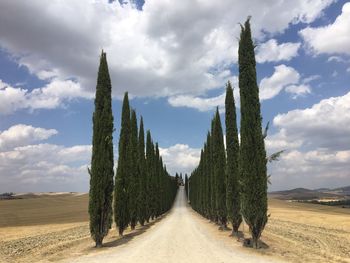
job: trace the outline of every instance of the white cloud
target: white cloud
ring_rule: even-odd
[[[200,157],[200,149],[191,148],[186,144],[178,144],[165,148],[160,148],[160,153],[162,157],[164,162],[167,166],[167,170],[172,174],[174,174],[177,172],[187,173],[190,174],[194,168],[198,165]]]
[[[350,3],[345,3],[342,8],[342,12],[336,19],[333,24],[330,24],[326,26],[314,28],[308,27],[300,31],[300,34],[304,39],[306,43],[313,52],[317,54],[325,53],[332,54],[350,54],[350,26],[349,28],[350,20]]]
[[[215,97],[197,97],[189,95],[181,95],[170,97],[168,98],[168,102],[171,106],[176,107],[182,107],[193,108],[203,112],[213,110],[217,107],[219,107],[220,112],[224,112],[224,106],[226,93],[226,89],[223,93]],[[236,107],[240,107],[240,96],[238,86],[238,77],[234,76],[230,81],[233,88]]]
[[[289,93],[293,94],[292,97],[294,99],[299,98],[297,97],[308,95],[306,94],[311,94],[311,89],[309,85],[302,84],[300,85],[291,85],[287,87],[286,87],[285,91]]]
[[[54,135],[58,133],[56,129],[51,129],[37,128],[30,125],[17,124],[4,131],[0,132],[0,151],[3,151],[35,142],[45,140]]]
[[[121,95],[126,89],[134,96],[147,96],[204,95],[209,90],[223,86],[227,78],[225,74],[229,66],[237,61],[237,39],[240,29],[237,22],[244,22],[248,15],[252,15],[252,25],[254,36],[261,39],[267,34],[271,35],[282,32],[292,23],[310,23],[322,15],[322,11],[333,2],[333,0],[295,1],[260,1],[256,0],[246,1],[223,0],[218,4],[212,0],[194,1],[162,1],[150,0],[146,1],[142,11],[137,10],[128,5],[121,7],[116,0],[112,5],[105,1],[87,1],[73,0],[68,3],[56,0],[49,1],[44,4],[38,0],[21,3],[17,1],[4,0],[0,12],[0,46],[9,52],[20,64],[25,66],[34,74],[43,79],[58,77],[62,79],[76,79],[83,89],[90,91],[95,88],[98,56],[102,47],[107,51],[110,72],[113,83],[114,96]]]
[[[256,60],[258,63],[273,62],[284,61],[282,60],[288,61],[297,56],[298,54],[298,50],[301,44],[299,43],[289,43],[291,42],[286,43],[278,44],[276,40],[274,39],[270,39],[270,40],[266,42],[259,45],[258,46],[256,50]]]
[[[42,143],[36,144],[33,143],[44,141],[58,132],[53,129],[46,129],[29,125],[17,124],[4,131],[0,132],[0,192],[15,191],[41,191],[45,188],[45,191],[86,191],[88,188],[88,178],[87,167],[91,157],[91,145],[78,145],[67,147],[59,145]]]
[[[290,187],[306,187],[315,188],[327,185],[330,187],[342,184],[346,185],[350,184],[350,148],[349,144],[350,124],[350,92],[342,96],[325,99],[309,108],[301,110],[292,110],[287,113],[277,115],[272,122],[279,131],[266,139],[266,146],[269,152],[277,151],[282,149],[287,150],[282,156],[280,161],[271,165],[271,172],[273,176],[273,184],[272,188],[277,189],[285,188],[286,184]]]
[[[331,151],[317,150],[305,151],[293,150],[283,153],[279,162],[273,163],[270,167],[270,171],[272,175],[272,181],[271,190],[284,189],[289,188],[304,187],[312,189],[323,187],[336,187],[350,185],[350,151]]]
[[[87,169],[91,154],[91,146],[87,145],[68,147],[50,144],[38,144],[34,145],[28,145],[19,147],[6,151],[0,152],[0,179],[2,183],[0,187],[0,192],[9,191],[41,191],[45,188],[45,191],[87,191],[89,175],[88,177]]]
[[[348,145],[350,130],[350,92],[342,96],[325,99],[314,105],[312,107],[301,110],[294,110],[284,114],[280,114],[275,117],[272,124],[281,129],[284,129],[286,133],[285,138],[292,142],[296,140],[303,140],[303,145],[311,147],[317,147],[338,150],[342,150],[347,149]]]
[[[302,81],[303,84],[307,84],[313,81],[320,79],[322,77],[319,75],[311,75],[311,76],[304,78]]]
[[[216,97],[206,98],[204,98],[191,96],[179,95],[181,96],[170,97],[168,100],[169,104],[173,106],[174,107],[185,107],[194,108],[200,111],[208,111],[213,109],[218,106],[218,107],[222,108],[224,104],[225,100],[225,93],[224,93]]]
[[[260,99],[263,100],[271,99],[272,98],[279,94],[284,88],[292,84],[296,84],[299,82],[300,78],[300,74],[293,68],[282,64],[283,65],[275,66],[275,70],[272,76],[270,77],[263,78],[260,83]]]
[[[6,83],[0,80],[0,114],[4,115],[9,114],[21,109],[27,109],[31,110],[40,109],[51,109],[61,107],[66,101],[70,101],[76,98],[92,98],[93,94],[82,89],[79,83],[77,83],[71,80],[64,80],[54,79],[44,87],[34,89],[31,91],[18,87],[13,87]]]
[[[330,56],[327,60],[327,62],[339,62],[346,63],[347,61],[343,58],[339,56]]]
[[[304,79],[301,79],[299,72],[293,68],[282,64],[274,67],[275,71],[271,76],[263,78],[260,82],[259,89],[260,89],[259,94],[261,101],[271,99],[278,95],[283,90],[291,94],[293,99],[311,94],[311,87],[307,84],[319,78],[319,76],[317,75],[310,76]],[[182,95],[169,97],[168,100],[169,104],[175,107],[184,107],[193,108],[202,111],[207,111],[212,110],[219,105],[220,110],[224,111],[225,91],[223,93],[215,97],[199,97],[188,95]],[[234,89],[234,96],[236,104],[236,107],[240,107],[240,102],[239,89],[234,87],[238,87],[238,78],[234,77],[232,82]]]

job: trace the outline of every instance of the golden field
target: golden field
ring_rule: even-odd
[[[89,196],[83,195],[66,194],[62,195],[42,196],[34,198],[10,200],[0,200],[0,262],[46,262],[55,261],[64,258],[96,252],[89,234],[87,206]],[[241,243],[229,236],[229,231],[218,231],[216,226],[208,222],[203,218],[197,218],[201,221],[229,246],[239,247],[239,249],[248,253],[255,253],[262,254],[266,257],[273,257],[289,262],[350,262],[350,209],[341,208],[310,204],[288,202],[275,199],[269,199],[269,211],[271,215],[267,226],[263,234],[262,239],[266,246],[258,251],[241,247]],[[105,240],[106,247],[102,251],[122,244],[114,228]],[[138,227],[135,232],[126,231],[126,241],[146,231],[148,226]],[[248,237],[248,230],[246,225],[242,229]]]

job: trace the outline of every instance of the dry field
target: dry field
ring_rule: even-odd
[[[94,247],[89,235],[87,207],[88,195],[59,195],[57,196],[43,196],[35,198],[0,201],[0,262],[51,262],[80,255],[102,253],[125,243],[146,231],[154,222],[143,228],[138,227],[134,232],[127,231],[125,239],[119,239],[114,228],[105,241],[106,247],[98,251]],[[242,248],[240,243],[229,237],[229,231],[219,232],[217,227],[193,212],[204,231],[208,231],[217,237],[222,243],[248,253],[261,254],[290,262],[350,262],[350,209],[331,207],[311,204],[295,203],[271,199],[269,211],[271,216],[262,238],[268,247],[257,251],[247,248]],[[247,225],[243,230],[247,232]]]
[[[90,237],[88,219],[88,195],[62,194],[63,195],[39,196],[32,198],[5,200],[0,200],[0,263],[43,262],[55,262],[64,259],[94,253],[102,253],[112,247],[112,248],[128,242],[138,235],[146,231],[159,220],[156,220],[143,227],[137,226],[133,232],[129,229],[125,231],[124,239],[120,239],[114,227],[109,234],[104,240],[105,247],[96,251],[94,244]]]
[[[346,262],[350,262],[350,209],[346,208],[334,207],[322,205],[289,202],[273,199],[269,199],[269,212],[271,215],[267,226],[263,235],[263,239],[270,247],[265,253],[275,255],[292,262],[332,262],[336,263]]]

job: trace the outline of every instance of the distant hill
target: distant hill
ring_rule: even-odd
[[[19,193],[7,192],[9,193],[4,193],[0,194],[0,200],[5,200],[22,199],[26,199],[43,197],[58,196],[76,196],[83,195],[86,193],[70,192],[38,192],[34,193],[30,192],[24,193]]]
[[[313,190],[304,188],[297,188],[289,190],[278,191],[270,192],[269,195],[272,199],[273,198],[284,200],[297,200],[330,199],[341,199],[350,198],[350,186],[345,186],[347,187],[335,188],[337,189],[322,188]]]

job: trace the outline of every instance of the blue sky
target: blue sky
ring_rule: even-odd
[[[320,188],[350,185],[350,4],[345,1],[320,0],[304,1],[248,1],[235,3],[225,0],[215,3],[209,0],[193,1],[138,1],[134,2],[76,1],[51,1],[44,6],[41,1],[20,2],[16,1],[1,1],[0,9],[0,191],[88,191],[87,167],[90,161],[91,149],[93,100],[99,57],[102,48],[106,50],[113,87],[113,109],[116,129],[114,145],[118,144],[120,122],[121,98],[125,91],[130,91],[132,107],[144,118],[146,129],[150,129],[155,140],[159,142],[164,160],[170,172],[190,172],[198,164],[199,156],[215,107],[219,106],[223,114],[225,83],[229,80],[234,83],[238,117],[239,112],[237,52],[240,22],[244,22],[248,15],[252,15],[252,25],[256,48],[257,70],[264,124],[272,122],[266,146],[269,153],[280,150],[286,150],[280,161],[268,166],[273,179],[270,190],[298,187]]]

